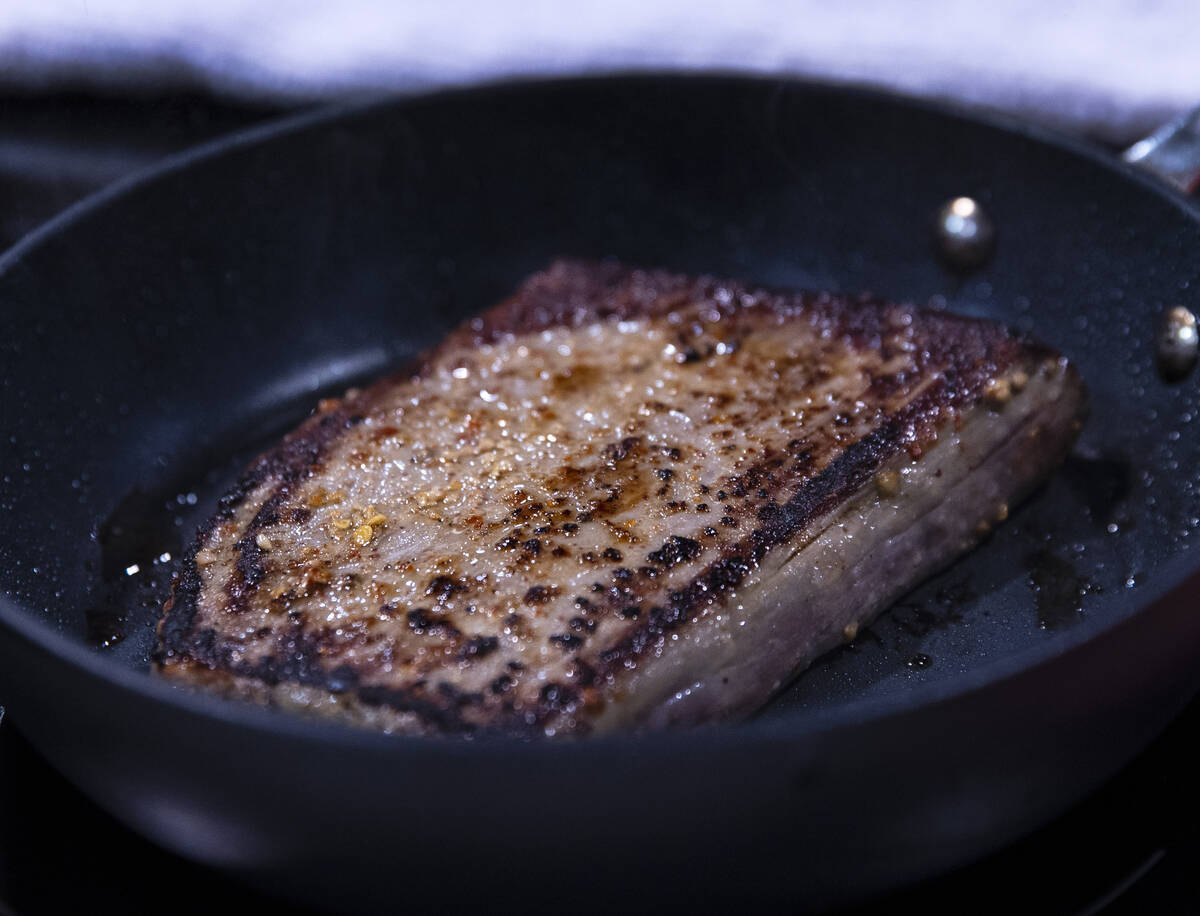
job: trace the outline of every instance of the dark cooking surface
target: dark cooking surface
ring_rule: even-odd
[[[1094,905],[1132,876],[1145,873],[1103,913],[1179,910],[1182,903],[1194,907],[1195,893],[1188,875],[1200,852],[1200,831],[1196,830],[1197,794],[1192,776],[1200,759],[1190,738],[1200,723],[1200,709],[1194,704],[1182,720],[1126,773],[1077,811],[1010,851],[867,912],[892,912],[899,903],[919,904],[928,911],[950,911],[985,900],[1004,910],[1036,901],[1052,912],[1099,912]],[[185,883],[191,890],[184,900],[172,893],[172,909],[181,913],[207,911],[235,895],[264,912],[295,912],[294,907],[276,907],[205,871],[159,851],[115,824],[43,765],[9,726],[0,722],[0,900],[24,914],[34,914],[95,905],[98,898],[135,913],[162,901],[165,888]],[[0,101],[0,247],[90,189],[175,149],[261,118],[270,112],[223,107],[198,99],[124,103],[76,99]]]
[[[874,904],[847,912],[844,916],[895,916],[910,912],[936,914],[1037,912],[1041,913],[1116,916],[1158,913],[1200,913],[1200,894],[1194,876],[1200,857],[1200,792],[1194,777],[1200,758],[1195,735],[1200,732],[1200,703],[1195,705],[1129,769],[1080,808],[1021,843],[978,864]],[[118,825],[40,761],[22,738],[7,726],[0,726],[0,916],[5,902],[19,916],[96,911],[101,901],[114,912],[147,913],[169,898],[172,916],[209,916],[235,899],[261,916],[305,915],[292,904],[276,903],[225,878],[162,851]]]

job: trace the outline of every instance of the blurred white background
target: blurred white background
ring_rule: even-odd
[[[78,88],[129,91],[195,88],[252,98],[297,101],[527,74],[591,72],[627,68],[720,68],[787,73],[892,87],[901,91],[999,108],[1115,142],[1128,140],[1171,115],[1200,102],[1200,0],[1097,0],[1069,2],[932,0],[850,2],[751,0],[720,5],[671,0],[608,0],[604,2],[487,2],[483,0],[372,0],[257,2],[246,0],[4,0],[0,5],[0,88]]]

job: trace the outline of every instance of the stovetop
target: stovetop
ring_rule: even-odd
[[[1196,775],[1200,770],[1200,703],[1197,699],[1161,738],[1103,789],[1053,824],[986,860],[853,911],[853,916],[902,913],[918,908],[926,914],[1014,912],[1070,914],[1200,913],[1200,790]],[[103,909],[136,914],[166,907],[176,916],[252,906],[260,916],[302,912],[153,846],[102,812],[47,765],[0,712],[0,916],[32,916]],[[0,250],[88,192],[176,151],[281,113],[279,108],[229,103],[194,94],[133,98],[99,98],[81,93],[0,98]]]

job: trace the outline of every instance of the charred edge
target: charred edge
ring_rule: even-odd
[[[410,687],[400,688],[377,686],[360,687],[355,693],[360,702],[370,706],[385,706],[396,711],[414,714],[425,726],[447,734],[469,734],[477,731],[478,727],[463,716],[463,705],[452,698],[441,695],[431,696],[422,688]]]
[[[202,532],[188,549],[183,558],[178,576],[173,584],[171,597],[166,603],[163,616],[158,626],[156,643],[151,653],[151,662],[156,665],[161,665],[175,655],[189,655],[199,662],[211,666],[216,662],[210,648],[202,646],[194,639],[189,646],[189,638],[197,611],[202,582],[196,561],[196,557],[203,544],[202,536],[208,532]]]
[[[184,557],[171,598],[169,611],[165,609],[152,659],[159,664],[173,655],[185,655],[210,666],[219,661],[201,645],[192,645],[191,636],[198,610],[202,583],[195,558],[221,521],[229,521],[247,497],[270,479],[280,481],[249,526],[247,535],[237,542],[238,560],[230,581],[225,584],[225,595],[239,594],[232,609],[242,608],[262,576],[261,553],[250,533],[272,524],[266,520],[277,512],[293,484],[305,475],[352,423],[347,424],[350,417],[360,415],[357,409],[352,415],[349,404],[343,403],[329,412],[312,417],[274,449],[259,457],[226,494],[219,501],[216,515],[201,528]],[[354,401],[354,408],[361,408],[364,400],[361,396]]]
[[[265,500],[247,527],[245,535],[235,543],[234,549],[238,559],[225,588],[229,611],[236,614],[245,611],[253,594],[266,573],[262,560],[263,554],[256,542],[255,534],[279,522],[279,512],[295,483],[309,474],[328,448],[345,430],[354,426],[346,405],[341,405],[314,419],[313,425],[296,438],[286,438],[278,454],[270,454],[264,462],[270,470],[268,476],[279,481],[275,489]]]
[[[427,728],[450,734],[465,734],[479,731],[479,727],[464,717],[464,710],[482,702],[482,695],[461,691],[447,683],[439,683],[433,692],[422,682],[396,688],[361,684],[361,675],[351,665],[341,665],[328,671],[323,667],[318,638],[306,632],[298,625],[290,630],[286,640],[287,650],[252,663],[233,663],[228,649],[211,648],[217,662],[210,667],[274,687],[285,682],[327,690],[332,694],[350,695],[367,706],[386,706],[394,710],[414,714]]]
[[[551,710],[574,709],[578,702],[578,694],[570,688],[555,684],[548,685],[540,692],[536,709],[520,710],[510,701],[501,700],[499,714],[487,720],[473,720],[465,713],[487,703],[484,693],[463,691],[448,682],[439,682],[432,692],[423,683],[405,687],[362,686],[354,694],[364,705],[388,707],[393,710],[412,714],[431,731],[452,735],[493,735],[524,739],[534,738],[541,730],[541,722],[548,718]],[[494,679],[485,690],[497,699],[509,693],[518,682],[513,676],[505,674]]]
[[[509,299],[462,326],[422,360],[422,373],[446,350],[495,342],[506,334],[532,333],[555,327],[579,327],[596,321],[653,318],[684,307],[701,306],[727,317],[749,309],[765,309],[786,314],[806,313],[821,327],[859,347],[887,350],[897,327],[889,322],[896,313],[921,316],[921,337],[934,355],[977,350],[1004,338],[1032,347],[991,322],[937,311],[896,305],[872,296],[851,297],[806,291],[783,290],[704,276],[692,277],[661,270],[631,268],[616,264],[562,258],[528,279]]]
[[[329,671],[325,668],[320,650],[320,639],[318,635],[306,633],[300,623],[289,628],[280,645],[280,650],[253,662],[234,662],[230,647],[218,645],[213,630],[203,630],[195,635],[185,657],[214,669],[227,672],[234,676],[257,680],[271,688],[285,682],[320,688],[338,694],[352,690],[358,685],[360,677],[357,671],[349,665],[340,665]]]
[[[684,586],[668,593],[666,602],[643,615],[635,605],[621,611],[621,616],[637,621],[622,640],[599,654],[599,676],[607,677],[654,646],[660,638],[693,617],[696,612],[741,584],[749,572],[759,564],[770,548],[786,542],[828,512],[870,479],[879,466],[902,448],[906,433],[939,415],[950,405],[945,385],[938,383],[904,410],[838,455],[824,470],[803,485],[785,504],[768,503],[758,510],[759,527],[724,551],[724,555]]]

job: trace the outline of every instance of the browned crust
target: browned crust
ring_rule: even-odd
[[[477,346],[510,334],[523,334],[556,327],[578,328],[597,321],[659,317],[688,305],[707,306],[727,315],[740,309],[762,308],[788,315],[804,314],[818,331],[828,330],[855,348],[881,348],[888,331],[886,312],[891,303],[868,294],[852,298],[823,292],[778,290],[707,276],[691,277],[662,270],[631,269],[621,264],[560,259],[544,271],[532,276],[512,297],[460,326],[424,357],[420,365],[431,363],[445,349]],[[919,316],[927,362],[934,363],[947,359],[956,369],[989,362],[992,369],[1012,363],[1019,353],[1040,357],[1058,355],[1040,343],[1015,335],[997,323],[926,309],[913,309],[912,314]]]
[[[205,667],[228,675],[231,683],[260,682],[270,689],[291,683],[326,690],[366,707],[383,707],[418,718],[429,731],[454,732],[480,731],[478,718],[465,712],[486,702],[482,695],[418,681],[394,689],[359,684],[359,675],[345,665],[328,670],[311,635],[297,626],[283,641],[286,651],[254,663],[233,663],[213,630],[194,630],[202,583],[195,558],[216,525],[231,518],[248,496],[269,482],[275,484],[237,545],[238,566],[226,586],[228,612],[236,614],[263,576],[254,533],[271,523],[293,489],[318,470],[327,451],[391,387],[427,370],[447,348],[473,347],[502,337],[554,327],[579,327],[598,320],[655,317],[695,303],[729,314],[739,309],[765,309],[791,316],[804,316],[816,330],[831,332],[853,349],[886,349],[888,304],[869,297],[853,299],[820,293],[774,291],[705,277],[691,278],[663,271],[632,270],[617,264],[559,261],[533,277],[511,298],[462,326],[415,364],[340,402],[329,403],[255,463],[221,501],[217,514],[200,532],[185,559],[160,625],[154,660],[157,666]],[[1014,368],[1057,355],[994,324],[927,310],[909,310],[922,348],[919,364],[944,366],[937,381],[903,410],[845,450],[814,477],[803,447],[768,455],[731,485],[728,518],[746,534],[722,549],[720,556],[686,586],[671,592],[665,605],[642,608],[619,642],[597,652],[574,651],[573,682],[545,684],[536,709],[519,709],[504,703],[490,716],[486,729],[522,734],[538,733],[551,718],[564,718],[582,729],[597,687],[614,679],[665,635],[690,621],[697,610],[738,586],[771,548],[789,541],[852,494],[889,458],[905,447],[917,454],[948,416],[978,401],[987,382]],[[633,601],[680,548],[676,538],[648,553],[647,562],[595,599],[613,610]],[[782,504],[756,501],[753,494],[764,486],[775,490],[793,480],[803,481]],[[896,384],[896,379],[879,378],[881,388]]]

